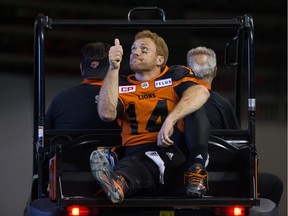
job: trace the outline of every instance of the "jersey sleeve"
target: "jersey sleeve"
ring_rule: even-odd
[[[176,82],[175,87],[175,92],[181,97],[184,91],[188,88],[193,85],[197,85],[198,84],[203,85],[208,89],[210,89],[210,86],[202,81],[197,79],[192,69],[188,67],[181,65],[174,65],[169,68],[170,72],[171,72],[173,77],[173,81]]]
[[[118,93],[118,97],[117,112],[117,117],[118,119],[121,118],[124,112],[124,105],[122,100],[120,96],[119,95]],[[122,85],[127,85],[131,84],[127,81],[127,75],[123,75],[123,74],[119,76],[119,80],[118,87]]]
[[[118,96],[117,112],[117,118],[121,118],[122,114],[123,116],[124,109],[123,105],[120,99],[119,98]]]
[[[171,66],[169,69],[173,74],[173,79],[174,81],[178,81],[183,79],[186,78],[190,78],[191,80],[189,81],[196,82],[197,84],[197,79],[192,69],[188,67],[181,65],[173,65],[175,66]]]

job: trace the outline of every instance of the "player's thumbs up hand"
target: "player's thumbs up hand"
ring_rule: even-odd
[[[120,68],[120,64],[122,60],[123,53],[123,49],[118,38],[115,38],[114,42],[114,46],[111,47],[109,51],[109,56],[110,68],[112,69],[116,69]]]
[[[114,44],[115,46],[119,46],[120,44],[120,42],[118,38],[115,38],[114,40]]]

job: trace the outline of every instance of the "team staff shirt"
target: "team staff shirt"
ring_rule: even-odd
[[[221,95],[217,92],[213,90],[211,90],[209,99],[207,101],[204,106],[208,119],[210,123],[211,129],[239,129],[241,128],[239,124],[239,122],[235,114],[234,109],[230,101],[226,98]]]
[[[46,123],[46,129],[56,129],[60,130],[73,129],[119,129],[117,122],[108,123],[101,120],[98,114],[97,108],[98,102],[98,98],[99,92],[103,81],[97,80],[84,80],[80,85],[67,89],[57,94],[53,99],[47,111],[45,119]]]
[[[136,80],[134,74],[128,76],[124,81],[123,79],[119,81],[119,86],[118,95],[120,103],[120,117],[118,121],[122,129],[122,145],[127,146],[132,146],[156,142],[158,133],[163,123],[168,115],[178,102],[182,94],[183,90],[180,86],[185,83],[184,90],[196,83],[200,83],[195,76],[192,70],[184,66],[177,65],[169,68],[166,66],[160,74],[152,79],[142,82]]]

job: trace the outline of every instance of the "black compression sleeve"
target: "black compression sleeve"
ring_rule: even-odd
[[[175,87],[175,91],[179,97],[182,97],[183,92],[188,88],[191,86],[196,85],[196,83],[190,82],[185,82]]]

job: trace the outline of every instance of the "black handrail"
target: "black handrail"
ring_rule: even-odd
[[[124,28],[130,28],[145,27],[154,28],[158,27],[163,28],[243,28],[243,23],[237,18],[229,20],[167,20],[164,22],[160,20],[132,20],[128,21],[124,20],[88,20],[74,19],[76,20],[68,19],[53,19],[49,18],[49,22],[46,28],[71,27],[94,27],[117,28],[119,29]]]
[[[42,189],[43,184],[41,180],[42,178],[42,164],[44,155],[41,152],[43,148],[44,144],[44,135],[43,137],[44,132],[45,114],[45,85],[44,62],[44,35],[45,27],[47,24],[47,17],[43,15],[39,14],[34,24],[34,120],[33,131],[34,129],[33,138],[33,150],[34,154],[33,161],[33,175],[38,175],[38,198],[41,198],[43,192]]]
[[[132,13],[134,13],[140,11],[145,12],[149,11],[153,11],[157,12],[161,15],[162,19],[162,21],[166,21],[165,14],[165,13],[161,8],[155,7],[137,7],[133,8],[128,12],[127,19],[129,22],[132,21],[131,18]]]
[[[258,190],[257,192],[257,187],[255,187],[255,183],[257,182],[257,175],[255,169],[257,169],[257,165],[258,161],[257,156],[256,145],[255,141],[256,135],[255,127],[256,121],[255,115],[256,107],[256,101],[254,87],[254,25],[252,17],[246,16],[245,22],[247,27],[246,29],[247,33],[247,45],[246,43],[247,49],[247,55],[248,89],[248,126],[250,146],[251,151],[250,160],[250,170],[254,171],[255,172],[251,174],[253,178],[251,179],[250,186],[251,190],[250,191],[253,198],[257,198]]]

